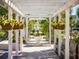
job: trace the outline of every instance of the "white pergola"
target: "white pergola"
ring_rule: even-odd
[[[66,15],[65,21],[66,19],[65,23],[66,21],[65,26],[65,38],[66,36],[65,41],[65,59],[69,59],[69,38],[70,40],[69,36],[70,38],[69,34],[70,30],[69,24],[69,20],[70,14],[69,15],[70,11],[70,8],[75,5],[75,4],[79,2],[78,0],[3,0],[8,6],[8,10],[9,10],[8,14],[8,18],[11,19],[12,14],[12,10],[14,10],[16,13],[16,19],[18,19],[18,16],[25,17],[26,17],[26,40],[28,40],[28,18],[31,17],[40,17],[38,18],[45,17],[49,17],[49,42],[51,45],[51,18],[53,17],[55,20],[57,15],[58,16],[60,21],[61,17],[60,13],[63,11],[65,11]],[[54,47],[56,44],[56,32],[58,32],[58,39],[59,37],[58,44],[58,53],[60,57],[61,53],[60,55],[61,49],[61,35],[60,37],[61,30],[54,30]],[[9,38],[9,48],[8,59],[12,59],[13,58],[12,55],[12,39],[11,41],[12,37],[12,31],[9,31],[9,36],[8,34]],[[17,57],[19,52],[18,43],[18,39],[17,41],[18,37],[18,30],[15,30],[16,34],[16,55]],[[22,34],[24,30],[25,29],[21,30],[20,31],[21,35],[20,33],[20,39],[21,43],[20,44],[20,50],[22,50],[22,40],[21,40],[23,36]]]

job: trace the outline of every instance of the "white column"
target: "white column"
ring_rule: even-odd
[[[20,50],[22,53],[22,49],[23,41],[23,37],[22,32],[23,34],[23,29],[20,29]],[[20,20],[21,22],[22,20],[22,16]]]
[[[61,30],[58,30],[58,55],[61,56]]]
[[[24,30],[20,29],[20,50],[22,53],[22,48],[23,42],[23,38],[22,33],[23,31]]]
[[[56,30],[54,30],[54,51],[56,48]],[[56,20],[56,17],[54,17],[54,20]]]
[[[54,30],[54,50],[56,50],[56,30]]]
[[[8,59],[13,59],[12,52],[12,31],[10,29],[8,32]],[[8,19],[10,20],[12,17],[12,10],[9,6],[8,8]]]
[[[51,44],[51,17],[49,17],[49,44]]]
[[[19,52],[19,42],[18,44],[19,40],[19,30],[17,28],[15,31],[16,39],[15,37],[16,43],[16,56],[18,56]],[[18,22],[19,19],[19,15],[17,13],[16,15],[16,19]]]
[[[61,56],[61,30],[58,30],[58,55]],[[61,15],[60,13],[58,19],[59,17],[59,22],[61,19]]]
[[[26,45],[28,41],[28,17],[26,17]]]
[[[65,33],[66,31],[65,35],[66,39],[65,37],[65,59],[69,59],[69,43],[70,37],[69,39],[70,35],[69,32],[70,32],[69,19],[70,15],[69,12],[70,14],[70,9],[68,9],[67,8],[66,13],[65,26]]]
[[[25,40],[25,28],[24,27],[22,34],[22,35],[24,38],[23,40]],[[25,18],[23,18],[22,21],[25,26]]]
[[[24,38],[25,38],[25,28],[24,28],[22,33]],[[24,24],[25,18],[22,19],[23,24]]]

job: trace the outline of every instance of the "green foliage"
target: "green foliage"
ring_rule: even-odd
[[[42,31],[41,35],[45,35]]]
[[[72,39],[75,44],[79,43],[79,32],[78,31],[74,31],[70,33],[70,36],[73,37]]]
[[[30,34],[34,33],[35,32],[34,27],[35,21],[34,20],[30,20],[29,18],[28,24],[29,34]],[[32,32],[33,33],[31,33],[31,32]]]
[[[35,31],[35,29],[33,29],[30,33],[30,35],[34,35]]]
[[[23,41],[23,44],[26,44],[25,38]]]
[[[17,42],[15,40],[15,35],[16,35],[14,31],[13,30],[13,35],[12,40],[13,38],[13,43]]]
[[[75,41],[76,44],[79,43],[79,36],[77,37],[76,37],[74,41]]]
[[[23,42],[25,45],[26,42],[25,37],[21,37],[23,38]]]
[[[5,31],[0,31],[0,37],[2,37],[7,33]]]
[[[72,29],[75,25],[75,20],[74,16],[70,16],[70,25]]]
[[[9,19],[11,20],[5,19],[3,16],[0,21],[0,26],[1,26],[3,30],[7,30],[18,29],[23,29],[25,24],[24,25],[21,21],[17,21],[14,19]]]
[[[12,41],[14,44],[16,42],[14,38]]]
[[[41,26],[41,32],[43,32],[46,36],[48,33],[49,24],[48,20],[41,20],[40,24]]]
[[[0,6],[0,16],[4,16],[5,14],[5,17],[8,13],[8,10]]]
[[[75,27],[79,29],[79,21],[78,19],[76,25],[75,23],[76,26]]]
[[[79,18],[79,9],[78,7],[76,13]]]
[[[40,36],[40,35],[39,31],[38,31],[33,34],[36,36]]]
[[[61,18],[63,18],[64,20],[65,16],[65,12],[64,10],[61,14]]]
[[[65,23],[64,19],[62,19],[58,21],[56,20],[54,20],[52,21],[52,25],[53,29],[59,29],[63,30],[65,27]]]

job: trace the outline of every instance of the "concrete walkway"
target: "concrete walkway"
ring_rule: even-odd
[[[17,57],[15,55],[14,59],[59,59],[59,58],[54,51],[53,48],[52,48],[48,46],[44,47],[24,47],[22,51],[22,55],[21,55]]]
[[[16,56],[13,57],[13,59],[59,59],[55,52],[54,51],[54,46],[52,45],[50,46],[47,41],[43,39],[44,40],[39,41],[43,43],[39,43],[42,45],[35,45],[37,44],[32,42],[34,42],[34,40],[30,40],[28,44],[27,45],[23,45],[22,50],[21,56],[20,54],[18,57]],[[8,57],[8,51],[6,51],[2,50],[2,52],[0,49],[1,54],[0,52],[0,59],[7,59]],[[33,44],[33,45],[32,46],[32,44]],[[7,46],[7,48],[8,48],[8,47]]]
[[[56,54],[53,49],[53,45],[52,47],[47,46],[33,47],[29,47],[23,46],[22,52],[21,55],[17,56],[19,57],[15,56],[14,55],[13,59],[59,59],[59,58]],[[8,53],[7,52],[5,53],[4,54],[0,56],[0,59],[7,59],[8,57]]]

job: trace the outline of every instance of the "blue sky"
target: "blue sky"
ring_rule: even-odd
[[[71,14],[74,15],[76,15],[76,11],[78,7],[79,9],[79,5],[76,6],[71,9],[73,10]]]

